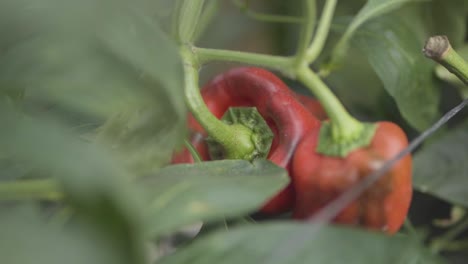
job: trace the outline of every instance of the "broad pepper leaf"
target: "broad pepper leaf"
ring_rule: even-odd
[[[468,165],[466,161],[468,157],[468,122],[464,122],[442,136],[435,142],[425,147],[414,156],[414,185],[419,191],[429,193],[447,201],[467,207],[468,207],[468,191],[466,187],[468,184]]]
[[[251,212],[257,209],[289,182],[288,173],[283,169],[266,160],[257,160],[252,163],[242,160],[224,160],[220,161],[213,161],[190,165],[186,164],[170,166],[162,169],[154,175],[143,178],[141,183],[150,195],[147,217],[150,235],[167,234],[183,226],[201,221],[210,221],[237,216]]]
[[[109,147],[137,174],[152,169],[168,161],[172,149],[182,139],[186,111],[183,96],[182,69],[176,46],[165,35],[157,23],[148,0],[129,1],[125,0],[86,0],[82,1],[62,0],[45,0],[40,2],[31,0],[7,0],[0,3],[0,85],[2,90],[24,91],[26,95],[23,106],[35,114],[39,112],[55,115],[67,120],[73,127],[88,126],[87,134],[93,132],[96,127],[100,127],[98,141]],[[94,136],[88,135],[89,140],[94,140]]]
[[[202,263],[267,263],[271,264],[288,263],[326,263],[330,264],[337,263],[361,264],[370,263],[388,264],[401,263],[443,263],[438,258],[429,254],[416,239],[402,235],[390,237],[382,234],[353,229],[334,227],[320,227],[309,224],[289,223],[267,223],[260,225],[253,225],[241,227],[218,233],[205,237],[161,260],[160,264],[191,263],[195,264]]]
[[[347,28],[345,32],[337,43],[333,49],[330,60],[325,66],[324,70],[329,71],[340,66],[347,53],[349,49],[350,41],[353,37],[356,32],[362,25],[371,20],[377,17],[393,11],[407,3],[421,1],[423,0],[368,0],[362,8],[356,15]]]
[[[452,0],[448,1],[444,0],[432,0],[431,3],[431,17],[427,21],[427,23],[432,23],[433,33],[447,35],[450,41],[452,46],[457,49],[464,44],[466,36],[466,31],[468,24],[465,22],[468,17],[468,1],[462,0]]]
[[[369,62],[383,83],[386,90],[394,99],[403,117],[415,128],[419,130],[423,130],[431,125],[439,115],[438,107],[439,103],[439,92],[433,81],[433,62],[421,55],[421,44],[423,41],[418,38],[416,33],[408,26],[397,17],[391,16],[387,16],[374,20],[374,22],[363,26],[353,40],[354,44],[363,51]]]

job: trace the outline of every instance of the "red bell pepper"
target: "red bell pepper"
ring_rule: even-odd
[[[319,122],[304,105],[299,102],[296,96],[281,80],[271,73],[260,68],[247,67],[233,69],[218,76],[200,91],[207,106],[214,115],[220,119],[229,107],[255,106],[274,134],[273,141],[267,158],[277,165],[289,169],[290,162],[297,145],[303,136],[319,126]],[[291,210],[294,202],[294,192],[291,183],[263,207],[261,211],[265,213],[275,214]],[[202,144],[199,134],[204,135],[204,131],[191,114],[188,120],[189,128],[192,132],[192,143],[199,152],[203,153],[201,158],[208,160],[206,153],[206,145]],[[186,162],[193,162],[189,152],[185,149],[180,153],[176,154],[173,159],[173,163]]]
[[[316,152],[320,130],[316,129],[303,138],[296,151],[293,162],[294,187],[296,192],[296,201],[293,216],[298,219],[306,219],[325,206],[355,183],[379,168],[383,163],[392,158],[408,146],[408,142],[405,134],[398,125],[388,122],[379,122],[371,143],[367,147],[355,149],[345,157],[335,157],[322,155]],[[403,223],[409,209],[412,193],[411,175],[412,171],[412,158],[409,154],[403,158],[385,175],[355,201],[346,207],[334,220],[338,223],[366,226],[370,228],[383,230],[391,234],[397,231]]]

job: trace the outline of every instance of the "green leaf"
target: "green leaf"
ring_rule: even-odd
[[[468,184],[468,166],[467,162],[468,156],[468,122],[464,122],[444,135],[434,143],[425,147],[414,156],[414,186],[419,190],[436,196],[450,202],[468,207],[468,191],[466,187]]]
[[[76,222],[69,224],[65,227],[51,224],[45,217],[40,215],[37,211],[23,208],[20,210],[8,210],[4,208],[0,212],[0,248],[0,252],[2,263],[15,264],[61,264],[65,263],[72,264],[92,264],[113,263],[118,264],[139,263],[129,261],[127,257],[128,251],[113,247],[108,238],[101,233],[97,233],[93,226],[82,222]]]
[[[267,263],[271,264],[282,263],[325,263],[329,264],[338,263],[360,264],[371,263],[387,264],[402,263],[441,263],[436,257],[432,256],[413,238],[399,235],[390,237],[383,234],[336,227],[320,227],[309,224],[289,223],[269,223],[262,225],[255,225],[232,229],[227,232],[219,232],[199,240],[187,247],[179,250],[172,255],[162,259],[161,264],[190,263],[194,264],[203,263]]]
[[[464,44],[466,36],[467,25],[466,20],[468,16],[468,2],[464,0],[453,0],[449,1],[443,0],[431,0],[431,9],[432,13],[430,19],[428,19],[428,23],[433,23],[433,33],[447,35],[451,43],[454,48],[458,48]]]
[[[325,71],[329,71],[335,68],[340,66],[346,55],[349,49],[350,41],[356,32],[362,25],[371,20],[377,17],[393,11],[399,8],[405,4],[412,2],[425,1],[423,0],[368,0],[362,8],[356,15],[349,25],[345,32],[337,43],[333,49],[332,55],[330,60],[325,67]]]
[[[387,16],[376,20],[372,23],[368,24],[362,28],[353,40],[357,47],[362,50],[371,65],[383,83],[386,90],[394,99],[403,117],[415,128],[419,130],[423,130],[432,124],[439,115],[438,109],[439,101],[439,92],[433,82],[433,63],[421,55],[421,46],[423,42],[418,38],[416,33],[411,30],[411,28],[394,16]]]
[[[86,228],[90,240],[96,239],[99,246],[107,248],[119,256],[118,261],[109,263],[144,263],[145,259],[143,234],[142,217],[138,192],[134,191],[128,181],[129,175],[125,168],[106,151],[99,146],[81,139],[58,122],[50,119],[29,118],[9,107],[7,102],[1,101],[0,108],[0,122],[2,126],[0,133],[0,149],[2,153],[7,153],[11,159],[22,163],[25,168],[32,168],[40,171],[46,175],[55,176],[64,192],[65,199],[71,207],[75,217],[73,221]],[[27,243],[23,239],[20,243]]]
[[[43,112],[61,117],[74,126],[89,125],[92,129],[106,123],[99,130],[98,141],[109,147],[130,167],[137,173],[148,171],[167,162],[174,146],[182,140],[186,111],[184,101],[182,79],[182,69],[176,45],[166,37],[157,22],[147,0],[132,1],[94,0],[75,1],[69,0],[46,0],[38,2],[31,0],[7,0],[0,3],[0,35],[0,89],[25,91],[25,107],[32,113]]]
[[[266,160],[257,160],[252,163],[242,160],[223,160],[206,162],[192,165],[186,164],[171,166],[162,169],[154,175],[143,179],[142,184],[152,196],[149,198],[150,204],[147,209],[150,228],[149,232],[153,235],[166,234],[186,225],[200,221],[210,221],[237,216],[251,212],[257,209],[289,182],[288,173],[283,169]]]

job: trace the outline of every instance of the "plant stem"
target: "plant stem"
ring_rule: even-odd
[[[199,67],[197,62],[190,49],[183,45],[180,49],[184,64],[185,88],[185,96],[186,102],[191,112],[212,139],[220,144],[225,152],[226,158],[231,159],[249,159],[247,157],[254,152],[255,148],[254,144],[251,138],[252,134],[251,130],[241,125],[229,125],[216,118],[210,111],[206,105],[200,93],[198,85],[198,71]]]
[[[281,23],[301,23],[302,19],[297,17],[281,15],[277,15],[267,14],[262,13],[251,10],[247,5],[238,0],[232,0],[233,4],[239,8],[241,12],[245,13],[248,16],[258,21],[268,22]]]
[[[184,144],[185,146],[188,150],[192,156],[194,160],[195,163],[199,163],[202,162],[200,155],[195,148],[188,140],[184,140]]]
[[[171,16],[172,16],[171,31],[171,35],[176,41],[180,41],[179,26],[180,28],[179,23],[180,15],[182,4],[184,0],[175,0],[175,3],[174,3]]]
[[[194,35],[193,39],[195,43],[201,36],[206,29],[209,24],[212,20],[219,8],[219,1],[217,0],[210,0],[212,1],[208,1],[208,2],[205,9],[202,13],[198,23],[199,24],[194,34]]]
[[[468,217],[465,217],[464,220],[454,227],[450,229],[445,233],[441,236],[435,239],[431,242],[430,247],[432,252],[437,253],[444,249],[446,245],[450,243],[452,241],[459,235],[468,228]]]
[[[178,30],[179,40],[183,43],[188,43],[192,42],[196,34],[199,18],[202,12],[203,7],[205,0],[184,0],[182,4],[178,13],[179,17],[178,18]]]
[[[307,67],[302,67],[298,72],[298,79],[306,85],[314,94],[318,99],[329,116],[331,122],[333,140],[337,143],[354,139],[363,129],[363,125],[346,111],[346,110],[339,100],[321,79],[311,70]]]
[[[300,66],[304,61],[306,55],[307,49],[311,41],[315,24],[316,16],[316,0],[303,0],[304,16],[304,20],[302,24],[300,35],[295,57],[297,66]]]
[[[294,60],[294,57],[290,57],[267,55],[253,53],[247,52],[224,50],[201,48],[193,47],[192,50],[196,56],[200,65],[206,64],[207,62],[216,61],[223,61],[244,63],[252,65],[260,66],[282,72],[285,75],[290,77],[294,76],[292,68]]]
[[[306,53],[306,60],[309,64],[315,61],[322,51],[329,33],[331,24],[336,6],[338,0],[327,0],[323,9],[319,24],[312,43],[308,49]]]
[[[34,199],[55,201],[60,200],[63,196],[61,192],[57,182],[51,179],[42,179],[38,180],[20,180],[9,182],[0,182],[0,200],[34,200]]]
[[[448,70],[457,76],[464,84],[468,85],[468,64],[452,47],[447,37],[445,36],[433,36],[427,40],[425,45],[423,51],[426,57],[430,58],[439,63],[443,66]]]

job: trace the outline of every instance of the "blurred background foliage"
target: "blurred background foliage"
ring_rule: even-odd
[[[185,134],[186,107],[184,103],[182,70],[176,45],[170,36],[173,0],[81,0],[1,0],[0,5],[0,182],[0,233],[0,263],[147,263],[174,249],[163,250],[163,241],[173,240],[172,232],[187,225],[204,221],[214,226],[201,230],[209,235],[163,261],[168,263],[236,261],[290,263],[316,262],[338,263],[345,258],[351,263],[462,263],[468,256],[467,249],[444,253],[444,261],[433,255],[420,245],[445,231],[456,210],[468,207],[468,187],[466,109],[416,152],[414,173],[416,193],[409,217],[417,229],[405,228],[402,233],[392,238],[362,231],[330,227],[314,227],[283,222],[262,226],[243,220],[271,194],[286,185],[285,172],[268,163],[253,166],[237,161],[215,162],[204,167],[184,165],[160,169],[166,165],[174,148],[180,147]],[[401,124],[412,139],[467,95],[466,89],[440,68],[435,75],[435,63],[423,57],[421,50],[426,37],[436,34],[447,34],[455,50],[467,50],[468,2],[464,0],[433,0],[429,1],[402,1],[403,7],[374,18],[360,27],[351,40],[350,48],[342,65],[324,79],[352,113],[363,120],[390,120]],[[292,56],[296,47],[299,27],[297,23],[264,22],[254,18],[255,12],[300,17],[300,1],[250,0],[248,9],[241,9],[229,0],[211,0],[206,3],[218,8],[197,41],[197,46]],[[332,57],[333,47],[367,0],[339,1],[326,48],[312,68],[319,70]],[[231,63],[213,63],[202,68],[201,85],[220,72],[238,65]],[[283,247],[286,234],[290,235],[288,253],[277,259],[265,258],[266,254]],[[213,232],[228,222],[236,228],[234,232]],[[294,90],[309,93],[295,81],[284,79]],[[14,185],[16,181],[27,182],[22,186]],[[441,225],[439,219],[445,219],[448,225]],[[317,1],[319,10],[325,1]],[[466,235],[461,234],[460,241],[466,241]]]

